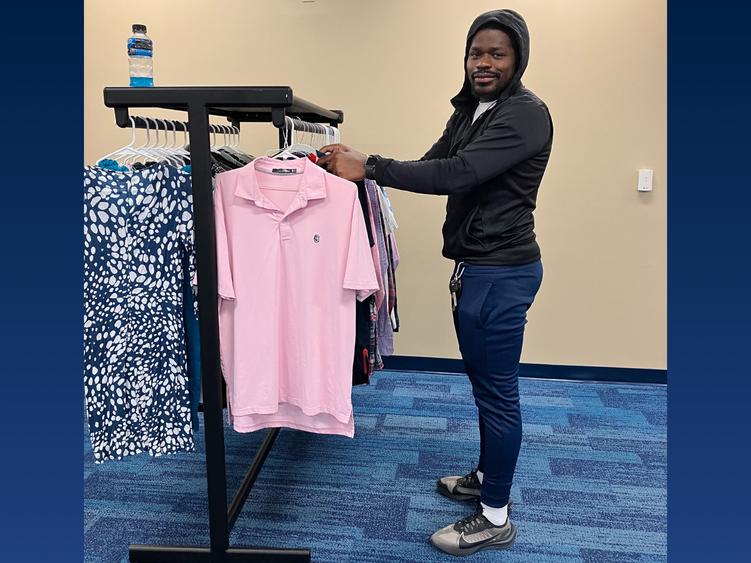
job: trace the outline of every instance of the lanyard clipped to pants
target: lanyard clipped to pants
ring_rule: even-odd
[[[451,295],[452,311],[455,311],[458,304],[458,300],[461,296],[462,288],[461,276],[463,275],[464,269],[463,262],[459,262],[456,267],[449,284],[449,288]]]

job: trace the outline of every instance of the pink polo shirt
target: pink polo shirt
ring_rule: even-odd
[[[306,159],[286,161],[260,157],[246,167],[216,174],[214,199],[216,223],[220,346],[223,371],[227,386],[229,416],[235,430],[246,433],[268,427],[287,427],[311,432],[355,436],[351,399],[353,359],[355,342],[356,299],[364,299],[379,288],[356,185],[331,174]],[[272,170],[295,170],[298,174],[272,174]]]

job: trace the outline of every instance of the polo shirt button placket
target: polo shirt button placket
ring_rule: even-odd
[[[286,213],[284,213],[280,221],[280,229],[281,241],[290,240],[292,239],[292,230],[287,220],[289,216],[303,208],[306,207],[306,201],[299,193],[297,199],[292,202]]]
[[[282,219],[280,223],[280,230],[281,240],[283,241],[292,239],[292,234],[291,229],[286,219]]]

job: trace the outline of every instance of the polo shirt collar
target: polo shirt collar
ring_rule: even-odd
[[[283,161],[268,157],[259,157],[241,169],[248,172],[243,176],[245,180],[236,184],[235,196],[254,201],[257,206],[264,208],[274,207],[266,197],[261,193],[256,175],[264,173],[256,171],[255,166],[260,165],[282,167],[292,165],[303,172],[300,187],[297,194],[301,207],[305,207],[309,200],[326,198],[326,192],[324,176],[326,172],[307,158],[302,158],[289,161]]]

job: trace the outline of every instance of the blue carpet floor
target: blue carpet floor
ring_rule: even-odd
[[[356,434],[354,439],[282,429],[232,532],[229,545],[310,548],[313,563],[410,563],[458,561],[433,547],[427,539],[432,532],[471,513],[474,504],[453,502],[434,491],[437,477],[469,473],[478,455],[477,413],[466,376],[381,371],[368,386],[353,387]],[[515,545],[506,552],[480,552],[467,559],[476,562],[502,561],[510,563],[663,563],[667,562],[667,386],[537,380],[520,381],[524,434],[512,495],[514,502],[512,519],[519,529]],[[146,454],[95,465],[84,421],[84,563],[127,563],[129,544],[209,545],[203,432],[196,433],[196,452],[157,457]],[[231,501],[266,433],[238,434],[228,426],[225,430],[228,488]]]

